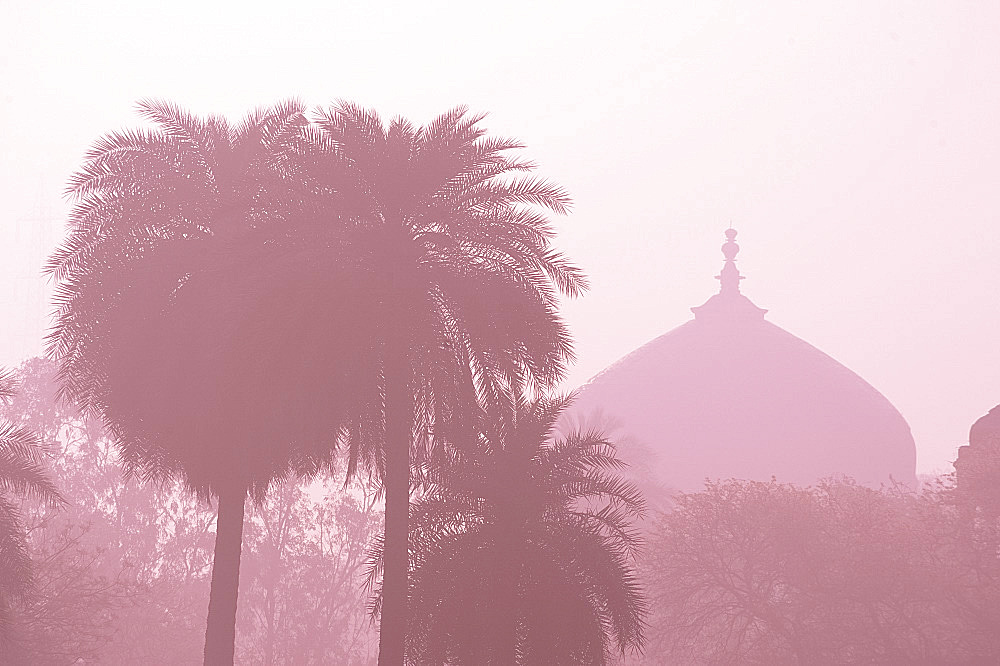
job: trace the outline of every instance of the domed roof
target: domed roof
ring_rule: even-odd
[[[646,344],[601,372],[580,389],[572,413],[575,420],[591,424],[597,419],[613,423],[632,445],[624,447],[623,456],[635,467],[650,472],[665,486],[688,491],[702,489],[705,478],[738,478],[810,484],[826,477],[847,475],[868,486],[893,480],[915,484],[915,445],[906,421],[888,400],[862,378],[816,348],[764,319],[765,312],[740,293],[734,230],[729,229],[723,250],[726,260],[720,277],[722,288],[703,305],[692,309],[696,318]]]

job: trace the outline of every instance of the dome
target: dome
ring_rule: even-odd
[[[652,476],[660,485],[691,492],[703,488],[705,479],[737,478],[809,484],[828,477],[850,476],[862,484],[876,486],[893,480],[915,485],[915,445],[907,423],[891,403],[862,378],[826,354],[763,318],[766,311],[757,307],[738,290],[741,277],[735,265],[735,230],[729,229],[723,250],[726,261],[720,276],[721,290],[703,305],[692,309],[696,318],[640,347],[591,379],[579,391],[571,412],[573,421],[616,426],[615,434],[626,440],[621,453],[633,468]]]

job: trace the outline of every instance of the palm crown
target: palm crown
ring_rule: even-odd
[[[154,125],[154,130],[115,132],[98,141],[69,185],[77,203],[71,215],[69,237],[50,260],[49,270],[58,281],[56,325],[49,339],[51,355],[60,361],[63,392],[84,408],[98,414],[115,435],[127,466],[145,476],[164,473],[184,477],[191,487],[207,495],[218,492],[220,484],[248,488],[259,496],[273,479],[329,451],[337,429],[317,410],[307,419],[290,419],[323,398],[299,376],[299,391],[291,391],[297,360],[280,354],[299,338],[288,319],[269,319],[268,304],[282,298],[306,309],[309,304],[288,296],[263,267],[290,261],[297,226],[302,224],[307,199],[298,195],[292,180],[274,165],[283,146],[304,124],[301,105],[291,102],[252,114],[237,126],[217,117],[196,118],[167,103],[146,101],[139,108]],[[293,366],[274,372],[282,363]]]
[[[554,422],[568,401],[567,397],[519,403],[509,418],[485,430],[472,447],[456,448],[437,456],[426,468],[427,492],[412,503],[409,547],[411,560],[410,611],[407,657],[415,663],[541,664],[548,663],[606,663],[616,651],[641,648],[645,607],[632,566],[640,542],[632,523],[643,515],[644,503],[636,488],[618,476],[624,467],[611,442],[598,432],[577,432],[552,440]],[[378,574],[379,553],[367,581],[372,586]]]
[[[569,201],[564,191],[542,179],[517,176],[535,167],[515,154],[523,146],[514,140],[488,137],[479,124],[483,118],[459,107],[419,129],[398,118],[386,127],[376,114],[345,102],[322,113],[313,128],[306,132],[289,169],[318,196],[319,208],[338,221],[325,226],[325,244],[339,260],[329,271],[340,272],[352,287],[329,298],[351,304],[337,313],[349,320],[350,343],[361,342],[362,352],[355,363],[370,362],[364,385],[355,387],[356,438],[350,438],[352,471],[359,462],[380,469],[384,410],[365,408],[384,399],[384,384],[395,369],[392,360],[405,367],[400,378],[412,396],[418,445],[436,424],[438,432],[480,402],[497,405],[510,400],[520,382],[527,381],[538,389],[559,381],[572,354],[569,334],[557,314],[557,292],[575,296],[587,288],[584,276],[548,245],[554,233],[548,214],[566,212]]]

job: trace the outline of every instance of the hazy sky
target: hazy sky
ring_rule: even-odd
[[[591,276],[593,290],[564,310],[577,339],[579,361],[566,385],[574,387],[632,349],[692,317],[689,309],[716,292],[723,230],[731,223],[740,231],[743,290],[776,323],[833,356],[868,380],[900,409],[917,439],[919,472],[948,469],[972,422],[1000,401],[1000,251],[1000,4],[993,2],[719,3],[659,2],[607,4],[524,2],[278,3],[265,13],[254,3],[37,2],[4,0],[0,4],[0,201],[0,363],[9,365],[41,351],[49,304],[40,266],[63,232],[63,186],[90,143],[103,133],[137,122],[133,103],[144,96],[166,97],[194,110],[232,115],[291,96],[322,105],[341,97],[422,123],[458,103],[489,113],[488,129],[522,139],[544,174],[571,190],[575,211],[561,222],[558,244]]]

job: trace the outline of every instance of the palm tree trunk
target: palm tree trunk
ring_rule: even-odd
[[[378,666],[403,666],[404,662],[408,591],[408,529],[410,446],[412,435],[410,403],[408,399],[407,369],[405,357],[396,355],[387,357],[385,373],[386,390],[385,417],[385,522],[383,552],[383,579]]]
[[[215,544],[204,656],[204,666],[231,666],[234,661],[235,630],[238,595],[239,576],[246,491],[241,489],[219,493]]]
[[[529,537],[518,530],[513,523],[513,516],[502,516],[501,520],[504,524],[499,531],[500,537],[510,550],[498,559],[494,564],[499,583],[494,602],[498,611],[498,640],[495,645],[498,649],[493,657],[507,664],[517,664],[519,605],[518,593],[522,556],[521,544]]]

